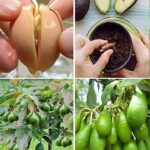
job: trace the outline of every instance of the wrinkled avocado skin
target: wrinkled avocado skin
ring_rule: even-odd
[[[89,10],[90,0],[75,0],[75,20],[78,21],[82,20],[84,18],[88,11]]]

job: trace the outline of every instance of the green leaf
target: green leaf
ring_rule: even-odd
[[[101,96],[102,104],[106,104],[109,99],[110,99],[110,95],[112,91],[115,86],[119,81],[114,81],[112,82],[106,86]]]
[[[86,103],[84,101],[80,100],[76,100],[75,106],[76,108],[76,112],[80,111],[82,109],[87,107]]]
[[[138,86],[140,89],[146,92],[150,93],[150,81],[147,79],[143,80],[142,80]]]
[[[50,90],[49,86],[45,86],[43,90],[46,91]]]
[[[97,99],[94,87],[94,81],[91,79],[89,82],[89,87],[87,97],[87,102],[86,102],[89,107],[90,108],[94,108],[95,107],[97,103],[96,104],[96,99]]]
[[[67,83],[64,85],[64,89],[68,89],[69,88],[69,84]]]
[[[138,85],[141,81],[143,79],[124,79],[121,84],[122,88],[123,87],[134,85]]]
[[[41,139],[42,138],[44,134],[41,130],[37,129],[34,129],[32,132],[32,136],[38,139]]]

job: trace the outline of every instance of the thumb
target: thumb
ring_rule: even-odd
[[[18,0],[0,0],[0,21],[11,21],[15,19],[19,14],[21,10],[21,2]]]
[[[107,64],[109,60],[109,59],[113,53],[113,50],[109,49],[111,50],[108,50],[102,54],[98,60],[95,65],[96,68],[100,68],[100,70],[103,70]]]
[[[59,41],[59,48],[61,53],[68,58],[72,59],[73,57],[73,28],[69,28],[65,30],[64,30],[60,36]]]
[[[115,72],[111,74],[112,76],[123,77],[134,77],[133,72],[134,71],[130,71],[126,69],[123,69],[117,72]]]

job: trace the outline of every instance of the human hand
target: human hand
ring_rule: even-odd
[[[91,41],[85,37],[81,36],[82,35],[77,35],[75,40],[76,50],[75,55],[76,53],[75,61],[76,77],[98,77],[107,64],[111,55],[112,55],[113,51],[113,50],[110,49],[104,52],[95,64],[92,63],[89,57],[95,49],[101,47],[107,43],[109,42],[105,40],[95,40]]]
[[[11,21],[15,20],[18,16],[21,10],[22,5],[27,5],[31,3],[31,1],[29,0],[21,0],[21,2],[18,0],[0,0],[0,71],[5,72],[9,72],[15,69],[17,65],[18,59],[17,54],[15,50],[10,43],[8,38],[9,37],[5,36],[9,34],[10,25],[10,21]],[[73,40],[71,45],[70,43],[69,51],[66,55],[71,58],[73,54]],[[61,15],[63,18],[68,17],[69,13],[68,13],[69,11],[71,15],[70,7],[69,5],[65,7],[67,7],[68,12],[66,12],[66,16],[64,13],[63,15],[63,11],[60,11]],[[64,36],[70,34],[70,32],[71,31],[65,33],[61,35],[63,35],[63,37],[60,41],[60,42],[66,40],[66,38],[64,38]],[[72,32],[72,38],[73,39],[73,34]],[[69,53],[71,50],[71,54]],[[67,49],[66,49],[67,51],[69,50]],[[57,7],[60,8],[62,7]],[[71,36],[66,36],[69,37]],[[70,37],[69,39],[71,39]],[[65,43],[64,41],[63,43]],[[72,49],[71,47],[72,45]],[[59,1],[60,3],[60,0]],[[22,1],[22,4],[21,3]]]
[[[50,3],[49,7],[52,9],[57,10],[61,16],[63,20],[72,16],[73,14],[73,0],[55,0],[51,3]]]
[[[17,0],[0,0],[0,71],[5,72],[9,72],[16,68],[17,64],[17,59],[18,61],[17,55],[15,50],[9,42],[9,40],[5,34],[3,33],[4,31],[7,35],[9,31],[9,25],[10,21],[14,20],[19,14],[21,10],[21,3]]]
[[[69,28],[65,30],[64,30],[60,36],[59,41],[59,48],[61,53],[65,56],[72,59],[73,57],[73,28]],[[72,16],[73,12],[73,0],[54,0],[49,6],[50,8],[55,10],[59,12],[59,13],[63,20],[64,19],[65,19],[71,16]]]
[[[135,77],[150,77],[150,64],[149,47],[149,40],[148,38],[144,33],[140,32],[141,40],[138,38],[132,35],[131,38],[132,36],[133,48],[136,56],[137,62],[137,63],[135,67],[134,71],[126,70],[128,69],[123,69],[117,72],[113,73],[112,72],[112,76],[126,77],[130,78]]]

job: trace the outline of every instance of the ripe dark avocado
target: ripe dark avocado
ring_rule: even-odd
[[[115,0],[114,8],[117,13],[122,14],[123,13],[134,5],[137,1],[138,0]]]
[[[84,18],[88,11],[89,10],[90,0],[75,0],[75,20],[78,21],[82,20]]]

